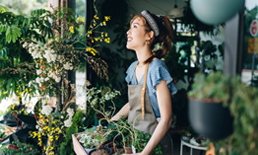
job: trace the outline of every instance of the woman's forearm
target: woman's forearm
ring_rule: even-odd
[[[119,118],[123,116],[125,118],[127,118],[130,110],[130,106],[128,102],[127,104],[124,105],[116,115],[111,118],[111,120],[119,120]]]
[[[167,132],[170,127],[172,120],[173,119],[166,120],[161,118],[161,119],[153,133],[151,138],[145,147],[141,154],[143,155],[147,155],[151,154],[151,153],[155,148]]]

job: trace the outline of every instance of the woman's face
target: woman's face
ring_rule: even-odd
[[[130,28],[127,32],[127,43],[126,47],[129,49],[134,50],[136,50],[146,45],[145,44],[145,43],[147,39],[146,38],[146,34],[147,34],[145,30],[145,27],[141,18],[139,18],[139,17],[135,19],[132,23]]]

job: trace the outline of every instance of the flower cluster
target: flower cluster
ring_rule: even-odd
[[[74,115],[74,110],[70,108],[69,108],[64,112],[53,113],[53,107],[48,105],[46,105],[42,107],[42,111],[41,109],[39,115],[37,122],[37,126],[35,127],[39,130],[37,131],[32,132],[32,138],[36,138],[37,136],[38,141],[38,145],[43,148],[44,153],[48,154],[52,154],[58,151],[61,143],[65,137],[65,133],[66,129],[70,127],[72,124],[72,118]]]
[[[39,89],[42,96],[43,96],[50,90],[54,89],[55,84],[59,83],[61,80],[62,75],[68,70],[72,70],[73,68],[73,64],[68,61],[64,57],[63,55],[57,55],[57,53],[52,49],[50,49],[45,46],[46,47],[39,46],[39,44],[25,42],[23,45],[24,48],[28,49],[28,51],[32,56],[36,65],[36,73],[37,75],[36,82],[39,86]]]
[[[95,47],[99,46],[94,42],[96,41],[110,43],[110,39],[107,32],[100,32],[96,29],[101,26],[105,26],[106,22],[110,20],[110,17],[106,16],[104,17],[104,21],[98,22],[99,18],[96,14],[94,17],[87,33],[82,35],[78,34],[76,30],[78,29],[80,25],[84,25],[84,19],[80,17],[74,18],[70,11],[63,9],[58,8],[56,9],[53,8],[53,12],[50,16],[53,20],[52,27],[55,33],[54,37],[46,44],[41,45],[41,44],[33,42],[24,42],[23,48],[26,48],[33,58],[35,63],[36,71],[37,76],[36,81],[39,87],[39,91],[42,96],[50,95],[51,96],[58,94],[57,85],[59,83],[66,80],[66,76],[68,71],[73,70],[77,70],[85,59],[88,63],[96,72],[100,77],[108,79],[107,72],[107,66],[106,62],[100,59],[95,57],[98,53],[99,54]],[[57,21],[62,20],[62,22],[67,23],[62,27]],[[60,11],[62,11],[62,14],[60,18]],[[53,94],[51,95],[49,94],[49,90]],[[76,44],[81,46],[75,46]],[[59,88],[63,90],[63,88]]]

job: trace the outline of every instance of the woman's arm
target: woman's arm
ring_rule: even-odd
[[[115,121],[114,120],[116,121],[120,119],[119,118],[122,116],[124,116],[124,118],[127,118],[130,110],[130,106],[129,103],[126,103],[122,108],[121,110],[120,108],[120,110],[116,115],[111,118],[111,120]]]
[[[161,81],[160,84],[156,85],[156,89],[157,99],[160,111],[161,119],[153,133],[151,138],[144,149],[140,154],[145,155],[149,155],[155,148],[164,136],[170,127],[170,126],[172,122],[172,108],[170,91],[166,84],[166,81]]]

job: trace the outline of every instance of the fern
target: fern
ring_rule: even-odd
[[[17,25],[12,25],[8,27],[6,33],[6,39],[7,43],[10,43],[12,41],[13,43],[17,42],[15,41],[19,39],[18,38],[21,36],[20,27],[19,29]]]

